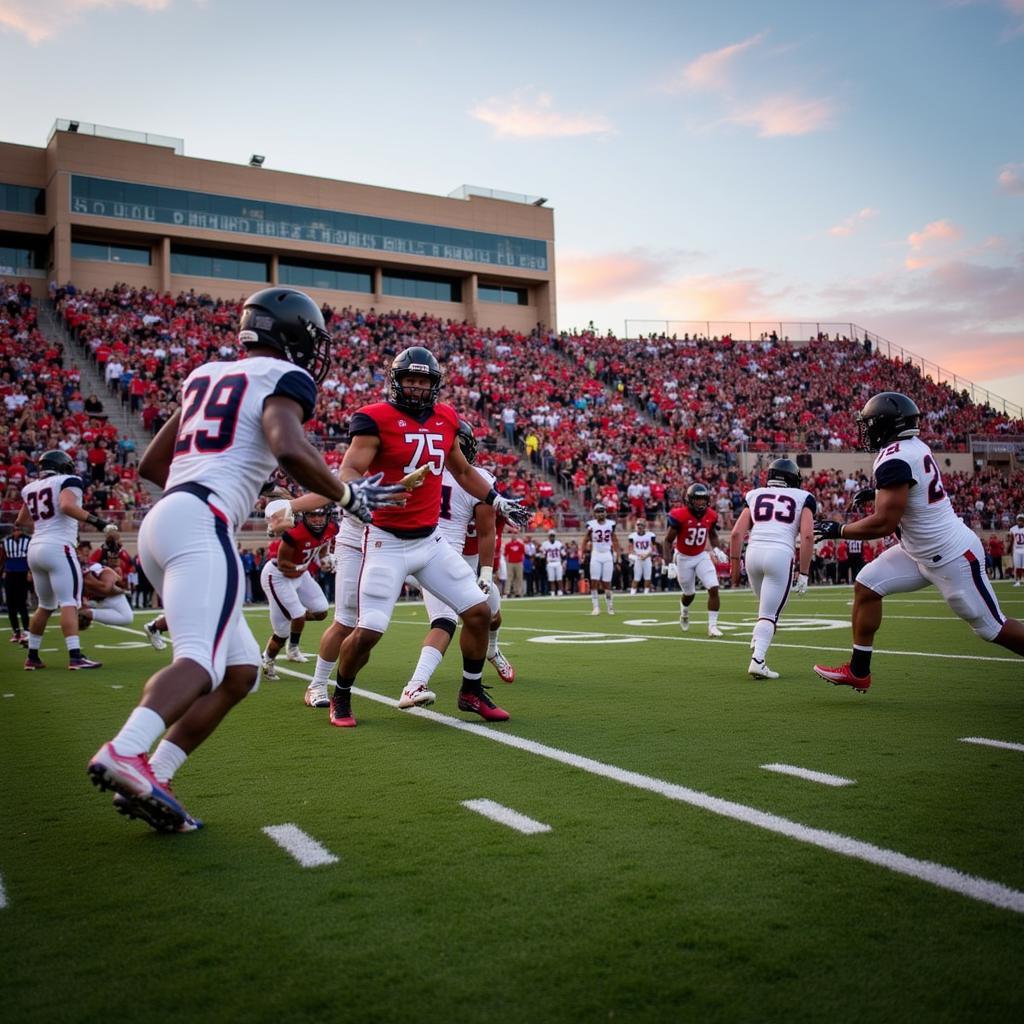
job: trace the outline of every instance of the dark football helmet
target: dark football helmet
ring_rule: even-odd
[[[280,352],[282,357],[307,370],[318,384],[324,379],[330,367],[330,336],[326,329],[322,312],[313,300],[303,292],[284,287],[270,287],[254,293],[245,301],[240,321],[239,340],[245,347],[266,346]]]
[[[607,510],[604,504],[600,503],[596,503],[593,507],[593,513],[598,522],[603,522],[607,515]]]
[[[437,402],[443,378],[440,365],[431,351],[423,346],[414,346],[401,351],[393,361],[390,373],[390,401],[395,407],[415,414],[429,412]],[[408,373],[424,373],[431,379],[431,387],[425,396],[407,394],[401,382]]]
[[[460,419],[457,434],[457,440],[460,448],[464,456],[469,463],[474,463],[478,452],[478,445],[472,425],[468,422]]]
[[[872,396],[857,415],[859,446],[865,451],[876,451],[896,440],[918,436],[919,428],[920,410],[914,401],[902,393],[884,392]]]
[[[325,505],[315,509],[307,511],[303,514],[303,523],[311,534],[315,537],[319,537],[325,530],[330,519],[333,506],[329,505]]]
[[[767,485],[780,484],[786,487],[799,488],[802,483],[801,475],[795,462],[789,458],[775,459],[769,466],[767,478]]]
[[[52,449],[43,453],[38,462],[40,474],[49,473],[71,475],[75,473],[75,466],[73,460],[63,451],[59,449]]]
[[[694,483],[687,489],[686,496],[686,504],[692,514],[699,518],[704,515],[709,506],[711,498],[710,492],[707,486],[701,483]]]

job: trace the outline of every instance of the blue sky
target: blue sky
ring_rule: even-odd
[[[5,105],[3,139],[41,146],[54,118],[64,117],[182,137],[188,155],[239,162],[260,151],[274,168],[441,194],[467,183],[548,197],[556,212],[559,326],[595,324],[621,333],[626,320],[723,321],[852,321],[1024,405],[1024,0],[946,0],[672,3],[388,3],[373,21],[365,4],[216,0],[0,0],[0,67],[18,99]]]

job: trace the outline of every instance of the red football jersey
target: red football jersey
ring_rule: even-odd
[[[331,541],[339,532],[337,524],[330,519],[325,528],[319,536],[312,534],[304,523],[298,523],[283,534],[281,540],[289,543],[293,550],[293,559],[300,573],[308,569],[316,553],[322,545]],[[274,544],[270,544],[270,549],[275,559],[280,547],[280,542],[276,542],[276,549]]]
[[[429,414],[416,416],[387,402],[379,402],[364,407],[352,416],[350,431],[351,436],[372,435],[380,438],[380,447],[369,469],[370,475],[383,471],[382,485],[392,484],[425,464],[430,468],[421,485],[410,492],[408,502],[402,506],[377,508],[373,514],[373,524],[398,535],[426,536],[437,525],[440,512],[442,475],[446,457],[454,445],[459,421],[456,411],[450,405],[438,403]]]
[[[668,524],[676,528],[677,534],[674,545],[677,552],[682,555],[696,555],[705,550],[709,534],[716,525],[718,517],[716,512],[710,508],[698,519],[687,506],[673,508],[669,513]]]

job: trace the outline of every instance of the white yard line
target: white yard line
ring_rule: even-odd
[[[760,765],[761,769],[781,774],[792,776],[832,787],[840,787],[854,785],[856,780],[803,768],[796,766],[778,763]]]
[[[479,814],[489,819],[527,835],[550,832],[552,829],[550,825],[542,823],[502,805],[488,799],[476,799],[462,802],[462,806]]]
[[[1024,744],[979,737],[966,737],[960,739],[960,742],[970,744],[987,746],[1015,751],[1024,752]]]
[[[413,708],[403,713],[425,719],[628,786],[649,792],[844,856],[870,863],[991,905],[1024,914],[1024,892],[932,862],[921,860],[837,833],[815,828],[751,807],[555,748],[490,727],[464,721],[432,711]],[[353,694],[393,707],[398,707],[395,699],[354,687]],[[312,676],[279,666],[279,672],[309,681]]]
[[[339,859],[316,840],[291,823],[265,827],[261,830],[270,837],[274,842],[288,853],[303,867],[315,867],[337,863]]]

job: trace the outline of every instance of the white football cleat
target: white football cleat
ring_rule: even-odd
[[[308,656],[306,655],[297,647],[288,646],[286,653],[286,659],[292,662],[304,663],[309,660]]]
[[[723,632],[716,626],[709,626],[708,631],[708,636],[714,638],[720,638],[724,636]]]
[[[594,606],[591,613],[592,616],[597,616],[600,614],[600,610],[598,606]]]
[[[155,650],[163,650],[167,646],[166,642],[160,633],[155,627],[155,621],[144,625],[144,629],[148,637],[151,644]]]
[[[319,683],[313,682],[307,689],[304,694],[304,705],[314,708],[322,708],[329,707],[330,703],[326,683]]]
[[[502,680],[507,683],[514,682],[516,675],[515,669],[502,652],[498,650],[493,657],[487,659],[495,669]]]
[[[748,673],[752,678],[759,679],[778,679],[780,674],[769,669],[764,661],[758,661],[752,658],[748,667]]]
[[[681,628],[684,632],[689,630],[690,624],[689,613],[688,609],[682,609],[679,620]]]
[[[433,704],[437,698],[424,682],[410,681],[403,690],[398,702],[398,708],[403,709],[414,707],[425,707]]]
[[[263,677],[272,680],[277,680],[280,678],[277,672],[274,660],[268,657],[264,657],[261,668]]]

